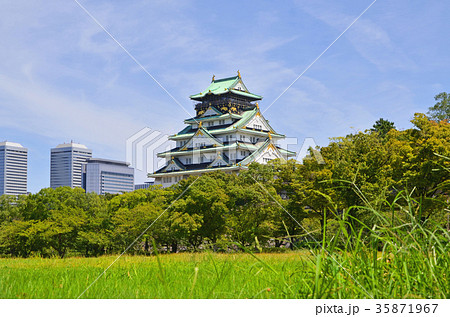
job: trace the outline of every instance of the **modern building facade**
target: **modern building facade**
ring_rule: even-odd
[[[190,97],[195,103],[196,116],[185,120],[186,128],[168,138],[176,142],[176,147],[168,151],[158,154],[158,157],[166,158],[166,166],[147,176],[155,178],[155,184],[162,184],[165,188],[191,175],[196,175],[215,170],[222,170],[226,172],[239,172],[253,162],[266,163],[271,160],[279,158],[284,160],[294,157],[296,153],[280,148],[276,143],[285,137],[274,130],[263,116],[258,104],[262,97],[249,92],[238,71],[237,76],[216,80],[214,76],[208,88],[204,91]]]
[[[129,167],[129,163],[111,160],[95,158],[88,159],[83,166],[83,181],[84,185],[83,188],[88,192],[94,192],[98,194],[104,194],[109,193],[114,194],[126,192],[130,192],[134,190],[134,168]]]
[[[88,149],[85,145],[71,142],[58,145],[56,148],[51,149],[50,185],[51,188],[55,188],[64,186],[68,186],[72,188],[78,187],[82,187],[82,166],[86,161],[88,159],[92,157],[92,150]]]
[[[27,177],[28,155],[28,150],[20,144],[6,141],[0,143],[0,195],[6,194],[7,195],[20,195],[27,194]]]
[[[135,190],[142,189],[146,189],[155,184],[153,183],[155,182],[145,182],[142,184],[136,184],[134,187]]]

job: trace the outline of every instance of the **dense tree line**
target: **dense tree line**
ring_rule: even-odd
[[[54,189],[46,188],[37,193],[18,197],[0,196],[0,254],[6,256],[58,256],[77,255],[92,256],[121,252],[131,245],[129,252],[147,253],[156,245],[161,251],[174,252],[210,247],[216,250],[233,250],[236,246],[279,247],[301,247],[333,234],[333,222],[340,217],[347,217],[348,235],[355,234],[355,229],[362,224],[371,225],[378,221],[371,210],[375,209],[385,213],[393,213],[393,202],[398,201],[399,193],[405,192],[410,199],[402,203],[416,205],[414,217],[422,223],[431,218],[445,226],[449,203],[450,173],[450,125],[447,120],[434,121],[422,114],[416,114],[412,121],[414,128],[402,131],[396,130],[393,124],[381,118],[371,130],[333,139],[328,146],[310,150],[310,156],[301,163],[293,160],[286,162],[275,160],[266,165],[253,164],[239,175],[214,172],[184,180],[169,188],[153,187],[119,195],[99,195],[65,187]]]

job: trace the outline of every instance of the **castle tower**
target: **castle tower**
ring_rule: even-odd
[[[260,111],[258,103],[263,97],[248,92],[239,72],[237,76],[215,80],[214,76],[208,88],[197,94],[189,97],[196,102],[195,106],[196,116],[185,120],[186,127],[176,134],[169,136],[170,140],[176,141],[176,147],[168,151],[160,153],[156,156],[166,158],[166,166],[147,176],[155,178],[155,184],[161,184],[165,187],[172,185],[191,175],[198,175],[215,170],[222,170],[226,172],[239,172],[253,162],[266,163],[271,160],[279,158],[288,159],[295,156],[295,153],[281,148],[276,143],[286,136],[276,132],[269,124]]]

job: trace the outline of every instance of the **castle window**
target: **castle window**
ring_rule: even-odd
[[[195,143],[195,147],[202,147],[206,146],[206,143],[204,142],[200,142],[202,143]]]

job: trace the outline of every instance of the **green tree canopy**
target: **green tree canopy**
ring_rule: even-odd
[[[430,107],[428,112],[427,113],[430,119],[437,121],[447,120],[448,122],[450,119],[450,96],[447,92],[442,92],[437,95],[434,98],[437,102],[434,106]]]
[[[380,118],[380,119],[376,121],[371,130],[372,131],[376,132],[382,137],[386,136],[386,135],[390,130],[395,129],[395,127],[394,122],[389,121],[382,118]]]

